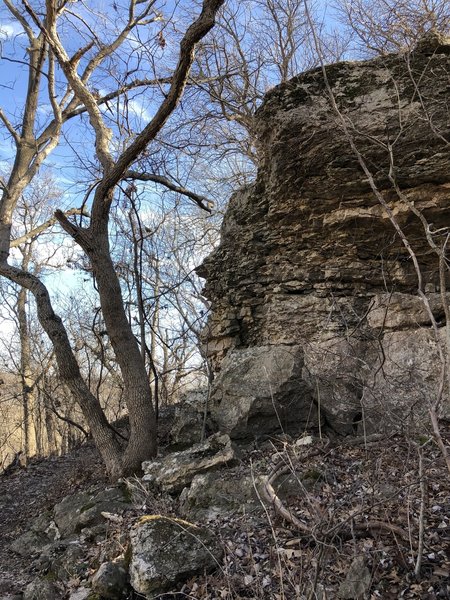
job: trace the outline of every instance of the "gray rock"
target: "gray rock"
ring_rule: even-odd
[[[209,531],[181,520],[158,516],[142,517],[132,529],[130,537],[131,541],[132,556],[129,570],[132,586],[135,591],[149,599],[161,593],[186,580],[193,575],[214,569],[220,566],[223,550],[217,538]]]
[[[212,520],[221,515],[229,515],[235,513],[252,512],[261,506],[254,488],[255,486],[253,478],[249,475],[236,474],[233,470],[229,472],[222,470],[218,472],[211,472],[195,476],[190,487],[184,489],[180,497],[180,513],[187,518],[199,521],[205,521]],[[240,485],[235,485],[238,479]]]
[[[69,600],[89,600],[89,596],[91,596],[91,591],[89,588],[81,587],[71,593],[69,597]]]
[[[122,488],[116,487],[112,487],[107,489],[102,489],[93,493],[86,492],[82,492],[66,497],[54,507],[54,519],[62,537],[66,537],[81,530],[86,527],[90,527],[105,522],[101,512],[118,513],[122,512],[127,509],[128,499]]]
[[[65,497],[61,502],[55,505],[54,510],[54,518],[62,538],[66,537],[80,530],[79,521],[80,514],[88,507],[92,507],[92,495],[87,492],[78,492],[78,493]]]
[[[11,549],[19,555],[28,557],[42,551],[43,548],[59,539],[59,532],[49,512],[44,512],[32,521],[29,530],[24,533],[11,543]]]
[[[427,411],[430,401],[437,397],[441,378],[441,364],[433,332],[429,327],[416,330],[408,330],[385,332],[382,343],[382,351],[374,362],[368,379],[370,383],[364,396],[364,410],[367,432],[379,431],[381,427],[392,430],[397,427],[410,426],[415,423],[419,426],[422,432],[427,429]],[[444,401],[441,416],[450,417],[450,403]],[[442,343],[445,347],[445,328],[441,328],[439,332]],[[447,386],[444,391],[444,397],[448,397]],[[380,414],[383,415],[383,422],[380,426]]]
[[[41,579],[36,579],[26,586],[23,596],[23,600],[61,600],[62,596],[57,587],[52,583],[48,581]]]
[[[203,430],[204,415],[207,401],[208,393],[207,389],[200,389],[190,391],[183,396],[180,401],[175,407],[175,412],[173,424],[169,435],[172,447],[180,449],[200,442]]]
[[[110,600],[121,600],[127,597],[130,590],[128,579],[128,573],[125,567],[124,561],[117,561],[115,562],[106,562],[102,564],[92,579],[92,590],[98,594],[103,598]]]
[[[350,567],[345,580],[340,585],[337,596],[343,600],[362,600],[370,588],[371,580],[370,572],[365,563],[364,557],[356,557],[353,561]]]
[[[37,559],[33,561],[32,566],[35,571],[48,572],[56,579],[62,581],[66,581],[73,577],[77,577],[82,578],[87,577],[89,570],[89,561],[87,557],[88,552],[86,548],[75,535],[70,537],[48,545],[41,549],[40,553]]]
[[[355,422],[360,420],[363,409],[361,402],[365,385],[370,373],[371,366],[378,356],[375,349],[361,341],[356,339],[348,340],[338,336],[330,339],[325,335],[320,339],[311,341],[305,349],[305,367],[303,373],[304,380],[310,385],[320,411],[325,414],[329,425],[339,434],[354,434]]]
[[[41,551],[46,546],[51,543],[51,540],[45,536],[32,531],[27,531],[11,543],[10,547],[12,551],[21,556],[27,556],[29,557]]]
[[[198,444],[187,450],[173,453],[163,458],[153,461],[144,462],[142,466],[144,472],[143,481],[158,486],[163,490],[172,493],[179,492],[191,483],[195,475],[216,469],[233,461],[235,457],[235,451],[227,434],[213,434],[202,443]]]
[[[309,388],[302,378],[302,371],[304,364],[303,350],[298,347],[264,346],[245,349],[237,349],[230,351],[222,363],[221,370],[214,382],[211,397],[211,413],[220,430],[227,433],[233,438],[242,438],[273,433],[300,431],[306,426],[317,426],[317,411]]]
[[[272,89],[255,115],[254,128],[258,141],[259,167],[256,181],[231,197],[222,226],[220,244],[196,271],[207,280],[204,291],[212,306],[205,345],[215,372],[215,420],[233,437],[263,426],[258,414],[270,421],[266,374],[256,366],[261,348],[273,346],[272,353],[294,351],[298,362],[289,376],[290,366],[283,364],[293,406],[287,418],[302,422],[311,395],[331,428],[345,434],[354,432],[358,420],[378,404],[378,415],[371,414],[366,427],[384,428],[390,424],[389,407],[405,406],[409,417],[411,386],[402,387],[406,378],[396,380],[397,368],[406,372],[414,337],[421,327],[429,328],[430,319],[416,295],[417,278],[411,258],[372,189],[327,98],[327,84],[331,86],[340,112],[350,125],[357,148],[366,161],[397,222],[412,243],[423,273],[423,286],[429,296],[434,314],[442,321],[437,256],[430,248],[422,222],[411,211],[411,204],[425,217],[433,232],[446,231],[449,222],[448,187],[450,180],[450,155],[447,141],[436,132],[448,130],[448,77],[450,70],[450,38],[433,34],[419,43],[407,67],[403,55],[393,55],[364,62],[344,62],[327,66],[327,82],[321,69],[308,71]],[[415,382],[419,424],[435,373],[427,368],[436,358],[435,346],[425,340],[429,332],[422,336],[421,360],[431,376],[423,376],[417,360]],[[388,150],[391,139],[397,139],[394,170],[397,185],[408,202],[398,196],[391,182],[391,157]],[[394,347],[393,333],[409,332],[405,353]],[[395,394],[387,393],[372,402],[371,395],[381,395],[385,373],[392,377],[388,385]],[[411,72],[421,73],[417,97],[412,92]],[[271,372],[276,396],[278,375]],[[303,360],[303,376],[297,373]]]

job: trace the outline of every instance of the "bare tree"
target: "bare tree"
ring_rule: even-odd
[[[60,375],[81,407],[111,477],[138,470],[142,461],[156,453],[156,421],[144,362],[125,311],[120,283],[111,257],[108,225],[116,188],[120,181],[130,176],[129,169],[162,129],[181,99],[193,60],[196,45],[210,31],[223,0],[204,0],[200,15],[192,22],[181,40],[178,61],[167,83],[167,88],[153,117],[133,139],[128,141],[117,152],[113,143],[114,133],[107,125],[99,106],[100,102],[105,102],[91,86],[98,68],[113,56],[134,31],[151,27],[160,17],[154,2],[131,0],[117,32],[101,40],[93,30],[85,13],[75,14],[72,4],[47,0],[44,6],[37,7],[24,0],[20,3],[4,0],[4,5],[25,33],[28,43],[28,90],[21,122],[14,126],[3,109],[0,118],[16,147],[16,157],[9,178],[4,182],[0,208],[0,274],[30,291],[36,300],[39,321],[53,344]],[[98,166],[98,182],[93,193],[90,218],[87,226],[75,223],[61,211],[54,213],[59,223],[88,256],[99,293],[104,322],[122,375],[130,421],[130,437],[124,453],[109,425],[97,399],[90,391],[82,376],[62,321],[55,313],[46,287],[36,276],[8,263],[12,220],[18,200],[45,160],[59,143],[63,124],[81,111],[88,115]],[[63,22],[67,28],[73,18],[82,30],[81,38],[89,35],[90,39],[73,51],[65,41]],[[38,134],[37,109],[43,85],[52,109],[52,118]],[[61,70],[66,83],[57,80]],[[120,96],[120,89],[113,93]]]
[[[374,55],[383,55],[394,52],[412,50],[421,38],[430,31],[448,32],[450,25],[450,6],[446,0],[337,0],[337,16],[353,38],[353,43],[363,56]]]
[[[42,276],[50,273],[65,264],[70,248],[56,243],[46,243],[52,226],[58,221],[52,216],[52,210],[60,203],[60,193],[50,172],[43,172],[30,183],[17,204],[12,232],[11,249],[12,249],[11,262],[23,271],[32,273],[36,276]],[[9,285],[2,288],[4,306],[8,307],[16,327],[19,344],[17,350],[9,340],[5,345],[9,354],[9,362],[20,380],[23,414],[23,455],[25,460],[43,452],[41,409],[46,409],[39,405],[37,384],[48,367],[44,352],[39,342],[40,335],[36,335],[36,330],[26,288]],[[79,210],[70,210],[67,214],[77,214]],[[16,350],[19,356],[13,356]],[[74,246],[70,241],[69,246]]]

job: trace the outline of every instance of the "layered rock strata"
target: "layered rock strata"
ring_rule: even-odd
[[[422,273],[422,284],[438,323],[440,336],[445,343],[445,321],[436,248],[445,245],[450,219],[450,39],[437,35],[428,35],[412,54],[389,56],[366,62],[342,62],[319,69],[304,73],[270,91],[254,119],[259,148],[260,165],[255,183],[232,196],[222,227],[220,245],[197,271],[206,280],[205,293],[213,305],[206,348],[216,373],[212,396],[213,413],[222,430],[238,437],[248,433],[256,414],[266,414],[267,431],[278,428],[277,407],[286,408],[282,416],[287,425],[301,427],[311,423],[327,423],[341,433],[377,429],[382,425],[407,426],[419,407],[424,408],[437,394],[441,372],[435,333],[422,299],[417,295],[418,279],[413,257],[399,234],[399,228],[407,238]],[[266,356],[269,348],[272,354],[291,353],[281,373],[277,368],[262,370],[261,356]],[[237,421],[238,404],[252,407]],[[271,389],[281,390],[280,403],[276,406]],[[250,384],[246,373],[259,373]],[[374,186],[389,209],[383,207]]]

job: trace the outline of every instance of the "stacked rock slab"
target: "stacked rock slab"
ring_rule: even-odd
[[[435,243],[442,246],[450,224],[450,38],[431,33],[409,55],[392,55],[365,62],[343,62],[326,67],[326,80],[322,68],[306,72],[270,91],[254,118],[259,148],[260,165],[255,183],[232,196],[222,227],[220,245],[197,270],[206,280],[205,293],[213,305],[208,331],[207,351],[217,374],[212,393],[212,413],[221,429],[237,437],[249,434],[256,419],[258,432],[324,423],[345,434],[364,426],[366,431],[392,425],[408,425],[415,412],[437,397],[441,367],[430,319],[417,292],[418,282],[412,258],[372,188],[370,178],[363,168],[361,158],[388,207],[410,243],[422,271],[423,284],[440,327],[445,325],[437,258],[427,239],[422,221],[412,212],[415,208],[425,216]],[[329,100],[331,88],[336,106]],[[438,333],[445,338],[445,326]]]

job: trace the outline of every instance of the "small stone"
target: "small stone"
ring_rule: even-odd
[[[344,600],[362,600],[370,587],[371,579],[370,571],[366,568],[364,557],[356,557],[353,561],[350,567],[345,580],[341,584],[338,591],[338,597]]]
[[[35,579],[34,581],[27,585],[23,595],[23,600],[60,600],[62,597],[57,587],[52,583],[48,581],[41,579]]]
[[[85,587],[81,587],[71,593],[69,597],[69,600],[89,600],[89,596],[91,595],[91,590]]]
[[[110,600],[121,600],[127,596],[129,591],[128,574],[123,561],[118,561],[114,562],[106,562],[102,564],[92,579],[92,590],[104,598]]]

